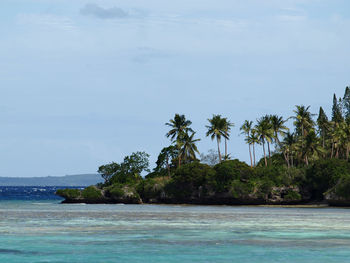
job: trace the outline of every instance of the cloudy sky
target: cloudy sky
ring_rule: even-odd
[[[191,120],[200,140],[199,151],[206,152],[217,145],[204,135],[207,119],[214,114],[221,114],[236,123],[228,148],[234,157],[247,161],[249,156],[243,136],[239,136],[239,127],[245,119],[253,120],[267,113],[290,116],[296,104],[310,105],[315,113],[321,105],[329,112],[333,92],[343,96],[344,87],[350,84],[350,33],[350,2],[346,0],[180,0],[173,1],[153,0],[101,0],[97,1],[73,0],[2,0],[0,11],[0,95],[0,176],[44,176],[95,172],[99,165],[113,161],[121,161],[124,155],[140,149],[149,152],[153,163],[161,148],[170,144],[164,135],[167,131],[165,124],[176,113],[182,113]]]

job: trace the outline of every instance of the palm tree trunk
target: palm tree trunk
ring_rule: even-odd
[[[334,144],[334,142],[332,142],[331,155],[331,160],[333,158]]]
[[[252,168],[253,166],[252,155],[251,150],[251,146],[249,143],[249,150],[251,165]]]
[[[181,164],[181,157],[179,153],[178,160],[178,168],[180,168]]]
[[[339,147],[338,145],[336,152],[336,156],[334,157],[339,158]]]
[[[227,140],[225,137],[225,159],[227,159]]]
[[[217,136],[217,140],[218,152],[219,160],[221,163],[222,160],[220,150],[219,142],[219,138]]]
[[[169,162],[169,158],[167,155],[166,159],[166,163],[168,172],[168,176],[170,177],[170,169]]]
[[[269,162],[271,162],[271,158],[270,145],[268,140],[267,142],[268,148],[269,158]]]
[[[265,145],[265,141],[263,141],[263,149],[264,155],[265,165],[267,168],[267,161],[266,156]]]
[[[287,163],[287,167],[290,168],[289,157],[287,157],[286,152],[287,151],[282,151],[286,162]],[[277,133],[276,136],[275,134],[276,140],[280,149],[282,149],[281,144],[279,140]]]
[[[306,154],[305,158],[305,162],[308,167],[309,164],[308,159]]]
[[[254,163],[254,168],[256,166],[256,162],[255,153],[255,143],[253,143],[253,149]]]

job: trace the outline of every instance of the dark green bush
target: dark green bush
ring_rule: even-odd
[[[216,185],[217,186],[216,190],[220,191],[224,191],[229,189],[230,187],[230,183],[234,180],[238,179],[242,179],[246,180],[253,176],[254,172],[252,168],[245,163],[241,162],[237,159],[233,160],[230,160],[222,162],[214,166],[216,173],[215,179]]]
[[[208,165],[197,162],[185,164],[176,170],[171,181],[165,186],[165,190],[170,196],[174,196],[178,200],[184,201],[191,197],[193,193],[200,191],[204,193],[206,192],[206,187],[209,181],[212,181],[216,174],[214,169]]]
[[[118,199],[122,197],[123,197],[124,193],[124,192],[121,185],[117,184],[111,186],[107,189],[107,193],[110,198],[114,199]]]
[[[92,200],[98,200],[102,198],[102,194],[100,189],[98,189],[94,186],[90,186],[84,189],[83,189],[81,193],[83,198],[85,199]]]
[[[315,162],[312,166],[307,169],[306,174],[306,185],[309,189],[312,194],[312,197],[318,199],[323,199],[323,194],[329,189],[336,185],[340,178],[345,175],[350,174],[350,165],[348,161],[337,159],[329,159],[327,160],[319,160]]]
[[[284,200],[287,201],[299,201],[302,199],[302,195],[301,197],[300,193],[297,192],[292,190],[289,190],[287,194],[284,196]]]
[[[257,167],[255,168],[255,172],[256,176],[262,180],[271,181],[276,186],[286,186],[292,184],[292,179],[290,174],[290,170],[287,167],[283,166],[266,166],[268,167],[260,166],[262,167]]]
[[[350,174],[346,174],[341,177],[338,182],[334,188],[335,193],[338,197],[346,199],[349,199],[350,197]]]
[[[64,198],[69,199],[75,199],[80,197],[81,193],[82,192],[78,189],[72,189],[69,188],[65,189],[58,189],[56,192],[56,194]]]
[[[254,184],[250,182],[243,182],[238,179],[231,181],[229,192],[235,198],[245,198],[250,194],[254,192]]]

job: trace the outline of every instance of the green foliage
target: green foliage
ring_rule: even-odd
[[[217,190],[222,191],[224,191],[228,189],[230,185],[230,182],[235,179],[244,179],[246,180],[252,176],[254,172],[253,169],[243,162],[241,162],[237,159],[233,160],[230,160],[222,162],[214,166],[214,168],[216,172],[215,180],[216,182]]]
[[[344,160],[336,159],[329,159],[327,160],[319,160],[314,163],[311,167],[307,169],[307,176],[306,181],[309,188],[314,198],[321,199],[323,198],[323,193],[327,191],[327,190],[335,185],[341,177],[345,175],[350,174],[350,163]]]
[[[350,174],[346,174],[341,177],[336,185],[333,190],[337,196],[341,198],[348,199],[350,198]]]
[[[81,194],[84,199],[94,201],[98,200],[102,198],[102,194],[100,189],[98,189],[94,186],[89,186],[82,190]]]
[[[266,167],[259,167],[255,169],[256,175],[259,178],[266,181],[270,181],[272,182],[274,186],[287,186],[292,184],[292,179],[289,173],[289,171],[287,167],[283,166],[270,166]]]
[[[78,189],[72,189],[69,188],[65,189],[58,189],[56,192],[56,194],[64,198],[71,199],[75,199],[80,197],[81,193],[82,192]]]
[[[232,196],[233,197],[237,199],[243,199],[248,197],[248,195],[253,193],[255,188],[254,184],[251,182],[242,182],[242,181],[238,179],[234,179],[229,186],[229,191]]]
[[[143,200],[148,201],[152,199],[158,200],[157,199],[162,199],[162,194],[164,191],[165,186],[169,183],[170,179],[170,177],[159,177],[155,178],[148,178],[138,185],[137,190]]]
[[[276,153],[271,156],[271,158],[268,158],[268,161],[269,165],[276,166],[285,166],[286,163],[282,153]],[[261,167],[265,166],[265,161],[263,156],[258,162],[257,165],[257,167]]]
[[[100,166],[98,170],[98,173],[100,173],[102,178],[105,180],[105,184],[109,184],[110,182],[110,180],[114,174],[116,174],[121,168],[120,164],[113,162],[112,163]]]
[[[171,172],[176,166],[175,162],[178,157],[179,153],[179,151],[176,146],[171,145],[162,149],[158,156],[156,163],[156,167],[154,168],[154,172],[160,174],[164,176],[167,174],[171,173]]]
[[[285,201],[300,201],[302,198],[302,196],[300,195],[301,194],[293,190],[289,190],[287,194],[283,197]]]
[[[341,98],[338,103],[338,101],[335,94],[334,94],[333,98],[332,115],[332,121],[336,123],[339,123],[343,121],[344,120],[342,114],[342,105]]]
[[[107,187],[107,191],[108,197],[109,197],[113,199],[118,199],[123,197],[124,196],[124,192],[122,188],[122,185],[116,184],[114,185],[113,185],[108,188]]]
[[[197,192],[201,187],[203,192],[207,191],[206,190],[206,186],[207,182],[215,178],[215,174],[216,174],[214,169],[208,165],[197,162],[193,162],[184,165],[177,169],[171,181],[166,185],[165,190],[168,193],[173,196],[178,200],[186,200],[190,198],[193,193]]]
[[[118,184],[135,183],[142,180],[141,174],[144,170],[149,172],[148,166],[149,168],[149,155],[144,152],[137,152],[130,155],[131,156],[126,156],[121,164],[113,163],[106,165],[101,166],[98,170],[104,177],[106,181],[105,185],[107,186],[113,184]]]

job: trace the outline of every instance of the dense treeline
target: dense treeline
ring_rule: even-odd
[[[192,122],[183,115],[177,114],[165,124],[169,129],[166,135],[170,141],[170,145],[162,149],[158,156],[155,169],[151,172],[149,168],[148,153],[138,152],[124,158],[122,163],[112,163],[99,167],[99,171],[106,183],[88,189],[89,194],[95,197],[92,201],[137,203],[142,202],[171,203],[255,204],[276,203],[299,203],[326,199],[333,204],[346,204],[350,196],[350,174],[349,156],[350,146],[350,90],[347,86],[344,96],[338,100],[334,94],[331,119],[329,119],[321,106],[317,114],[310,113],[310,106],[297,105],[292,116],[286,118],[276,115],[265,115],[257,119],[256,123],[247,120],[241,125],[240,129],[248,145],[250,161],[249,165],[238,160],[232,160],[228,151],[228,143],[234,123],[220,115],[213,115],[208,121],[206,136],[216,142],[217,150],[205,155],[200,155],[196,144],[200,139],[196,138],[196,132],[191,128]],[[72,194],[76,200],[86,200],[86,191]],[[257,161],[256,147],[262,147],[263,157]],[[219,148],[223,139],[225,144],[224,154]],[[291,130],[287,125],[290,119],[293,124]],[[69,192],[60,194],[69,199]],[[141,173],[147,173],[144,179]]]

